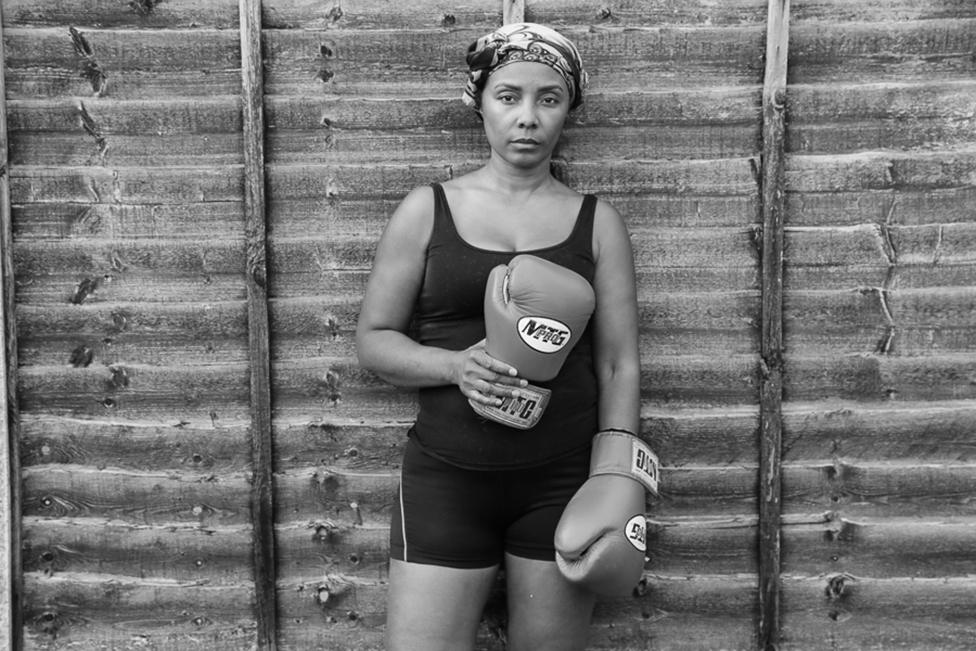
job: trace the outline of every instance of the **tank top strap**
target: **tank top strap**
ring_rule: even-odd
[[[453,219],[443,186],[439,183],[435,182],[430,184],[434,194],[434,222],[431,237],[431,243],[443,241],[445,238],[452,239],[457,236]]]
[[[577,219],[577,223],[574,229],[569,242],[567,244],[578,251],[586,253],[588,257],[592,257],[593,235],[594,226],[595,210],[597,203],[597,196],[593,194],[585,194]]]

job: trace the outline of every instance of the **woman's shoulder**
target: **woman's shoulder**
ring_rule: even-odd
[[[434,193],[431,185],[422,185],[414,188],[402,199],[393,213],[387,225],[387,232],[399,238],[410,239],[416,239],[418,243],[425,243],[429,237],[433,224],[434,200]]]
[[[619,211],[610,202],[597,196],[594,211],[593,224],[594,222],[593,235],[594,251],[598,259],[602,251],[608,251],[614,255],[618,254],[621,248],[630,246],[628,230],[625,220]]]

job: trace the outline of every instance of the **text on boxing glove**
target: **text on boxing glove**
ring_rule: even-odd
[[[543,353],[553,353],[562,349],[571,340],[571,331],[568,326],[555,319],[537,316],[526,316],[518,319],[518,332],[521,339],[534,350]]]

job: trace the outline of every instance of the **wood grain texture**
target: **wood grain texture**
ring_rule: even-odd
[[[15,315],[15,280],[12,257],[13,239],[13,225],[10,204],[9,162],[10,158],[9,135],[7,124],[7,108],[4,100],[0,100],[0,332],[3,340],[0,344],[0,429],[4,443],[0,443],[0,569],[0,647],[15,648],[22,646],[22,577],[20,571],[22,560],[22,545],[20,465],[19,452],[19,411],[16,390],[16,369],[19,365],[18,338]],[[6,98],[5,69],[0,69],[0,98]],[[0,41],[0,61],[5,60],[5,45]],[[4,21],[0,6],[0,26]]]
[[[164,419],[174,422],[181,418],[237,421],[247,409],[248,375],[246,364],[227,364],[196,367],[114,364],[110,366],[99,365],[86,368],[37,366],[22,367],[18,377],[21,405],[24,410],[48,415],[101,418],[106,417]]]
[[[866,78],[876,82],[910,81],[917,83],[935,79],[946,81],[971,79],[975,64],[971,56],[974,46],[973,25],[976,20],[964,9],[961,16],[915,20],[880,21],[875,17],[847,22],[830,20],[828,30],[816,21],[796,25],[791,32],[790,84],[834,84],[863,83]]]
[[[241,88],[244,183],[245,286],[247,294],[249,397],[251,468],[249,502],[253,530],[251,542],[255,596],[254,612],[257,625],[257,646],[275,651],[277,634],[276,563],[274,528],[275,491],[271,433],[271,371],[268,296],[268,276],[267,209],[265,175],[265,133],[263,65],[262,0],[242,0],[239,4],[242,84]]]
[[[32,466],[24,469],[23,478],[25,489],[24,516],[116,519],[156,524],[194,522],[202,525],[235,525],[249,523],[248,482],[244,474],[222,475],[206,472],[189,473],[169,471],[139,472],[66,465],[55,466]]]
[[[786,573],[794,575],[816,575],[828,568],[835,573],[845,573],[876,578],[893,578],[909,576],[915,578],[954,577],[972,575],[976,562],[971,551],[972,532],[976,522],[970,517],[927,518],[923,521],[911,517],[878,519],[844,516],[843,512],[830,511],[820,514],[820,522],[789,523],[783,530],[783,562]]]
[[[240,46],[237,30],[205,29],[79,29],[73,37],[68,25],[57,28],[6,28],[8,89],[11,98],[72,97],[112,97],[118,99],[146,99],[159,96],[174,97],[193,97],[240,94]]]
[[[834,459],[820,462],[789,463],[784,465],[784,511],[792,513],[833,510],[856,519],[860,517],[924,516],[932,519],[941,517],[970,516],[975,512],[970,499],[976,479],[976,467],[968,463],[919,463],[912,461],[862,461]]]
[[[138,0],[126,5],[110,0],[85,0],[73,2],[52,2],[39,5],[29,0],[12,0],[5,4],[5,24],[17,26],[57,26],[69,25],[97,28],[127,28],[148,29],[172,28],[191,29],[200,28],[235,29],[240,25],[236,0],[168,0],[161,2],[150,0]]]
[[[971,616],[975,591],[972,578],[965,577],[928,579],[912,578],[881,579],[844,573],[810,576],[789,576],[784,582],[784,641],[799,648],[814,647],[825,642],[842,648],[885,649],[909,649],[923,647],[946,649],[965,649],[976,631]]]
[[[918,402],[898,401],[880,402],[854,401],[790,402],[785,405],[785,458],[790,461],[837,458],[862,461],[894,461],[926,463],[971,463],[976,456],[976,443],[969,434],[976,423],[976,411],[970,401],[927,400]]]
[[[782,412],[784,376],[783,358],[784,352],[783,323],[784,295],[784,226],[785,195],[783,188],[786,142],[787,80],[790,42],[790,0],[770,0],[768,7],[762,106],[762,149],[760,182],[762,225],[760,259],[761,281],[759,405],[760,411],[758,564],[759,620],[756,631],[757,644],[760,649],[772,651],[778,647],[780,608],[780,578],[782,491]]]
[[[408,97],[420,86],[433,97],[459,97],[464,77],[463,54],[469,44],[484,33],[484,28],[460,28],[449,30],[333,30],[322,32],[299,30],[271,30],[267,34],[267,80],[269,93],[293,95],[327,94],[382,97]],[[762,70],[751,53],[762,43],[762,25],[703,27],[696,30],[679,30],[657,27],[576,26],[562,29],[578,46],[592,76],[594,93],[649,87],[691,88],[704,86],[759,85]]]
[[[247,615],[248,607],[254,598],[252,585],[247,582],[222,585],[208,585],[206,581],[179,581],[171,579],[143,579],[104,574],[61,573],[53,576],[32,572],[25,575],[25,597],[30,605],[25,615],[26,639],[32,648],[62,648],[66,644],[121,646],[150,644],[165,649],[207,648],[236,649],[255,644],[255,623]]]
[[[190,414],[175,414],[168,423],[163,418],[156,422],[135,420],[57,417],[37,414],[25,414],[22,421],[23,437],[21,452],[24,465],[30,467],[48,464],[65,464],[70,466],[107,467],[124,470],[150,472],[166,470],[176,473],[192,473],[236,474],[245,472],[250,464],[245,444],[248,436],[246,421],[223,422],[218,418],[199,419],[195,421],[183,419]]]
[[[41,573],[45,576],[58,576],[64,573],[97,575],[107,574],[133,578],[170,579],[182,582],[206,582],[213,585],[226,584],[235,587],[252,579],[250,551],[251,525],[222,526],[170,523],[162,525],[125,523],[119,520],[82,517],[55,520],[48,518],[26,517],[24,528],[24,571]]]

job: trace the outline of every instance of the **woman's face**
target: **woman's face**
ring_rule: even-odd
[[[561,75],[544,63],[518,61],[499,68],[489,76],[481,97],[481,109],[486,134],[493,152],[517,167],[531,167],[548,160],[558,141],[568,113],[571,100],[567,86]]]

